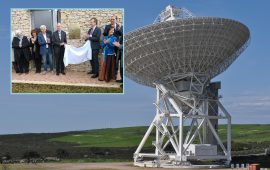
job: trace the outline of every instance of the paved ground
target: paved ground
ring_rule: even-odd
[[[54,71],[54,73],[50,72],[45,75],[35,73],[35,71],[30,71],[29,74],[20,74],[22,75],[16,74],[13,70],[12,73],[12,82],[15,83],[20,83],[41,84],[46,84],[61,85],[80,86],[97,87],[101,87],[116,88],[120,87],[120,83],[118,83],[113,80],[110,82],[100,81],[99,82],[97,78],[94,79],[89,77],[91,76],[85,72],[66,71],[66,75],[59,74],[61,75],[57,76]],[[120,79],[120,77],[118,74],[118,79]]]
[[[125,162],[123,163],[50,163],[30,164],[19,164],[9,165],[12,170],[164,170],[164,168],[143,168],[135,167],[129,162]],[[176,170],[174,169],[165,169],[168,170]],[[238,170],[245,170],[240,168],[239,168]]]

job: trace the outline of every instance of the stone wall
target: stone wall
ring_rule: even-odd
[[[123,10],[119,9],[64,9],[60,11],[60,16],[61,20],[62,28],[67,34],[67,38],[68,44],[78,47],[81,46],[85,43],[84,38],[90,27],[89,22],[92,17],[96,17],[98,21],[98,25],[103,31],[105,26],[110,23],[110,17],[115,14],[119,19],[119,21],[122,25],[123,17]],[[13,9],[11,13],[12,21],[12,32],[20,28],[26,36],[30,39],[31,25],[31,14],[30,10],[22,9]],[[67,69],[78,71],[89,71],[90,65],[89,61],[78,65],[70,65]],[[69,39],[69,35],[70,29],[75,27],[80,29],[80,39]]]
[[[31,31],[31,17],[30,12],[29,10],[21,9],[13,9],[11,12],[11,30],[15,32],[15,30],[21,29],[26,36],[29,37],[30,37]]]

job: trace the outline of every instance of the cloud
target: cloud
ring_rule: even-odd
[[[238,123],[244,122],[245,123],[270,123],[270,94],[267,93],[263,94],[258,94],[252,93],[248,92],[250,93],[244,93],[236,94],[232,96],[228,96],[220,100],[223,104],[231,114],[233,118],[236,118],[235,122]]]

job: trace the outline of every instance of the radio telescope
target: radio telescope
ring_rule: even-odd
[[[145,167],[162,167],[166,168],[181,167],[220,167],[229,166],[231,159],[231,117],[219,100],[218,90],[221,88],[220,82],[211,82],[211,79],[226,70],[248,45],[250,34],[249,29],[243,24],[234,20],[215,17],[200,17],[194,16],[189,10],[182,8],[178,8],[170,5],[158,15],[153,24],[137,29],[125,35],[125,68],[127,77],[140,84],[156,88],[157,94],[155,105],[156,107],[156,115],[134,154],[134,165]],[[154,150],[149,153],[144,153],[143,147],[148,138],[153,138],[153,134],[155,139],[152,143]],[[218,121],[223,119],[226,123],[226,132],[223,131],[223,139],[218,130]]]

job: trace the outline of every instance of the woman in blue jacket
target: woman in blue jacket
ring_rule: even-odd
[[[101,81],[106,80],[104,81],[109,82],[111,79],[116,80],[116,73],[115,75],[116,68],[115,70],[116,64],[116,60],[115,47],[113,43],[117,41],[117,37],[113,35],[114,33],[114,29],[112,26],[109,31],[108,36],[104,36],[102,40],[101,46],[103,47],[103,57],[102,55],[100,62],[101,62],[100,66],[101,65],[99,76],[99,80]]]

